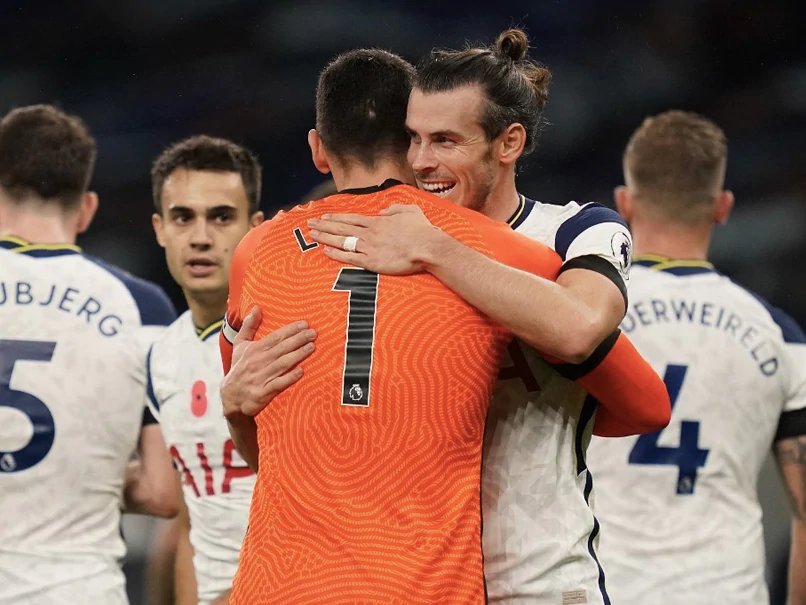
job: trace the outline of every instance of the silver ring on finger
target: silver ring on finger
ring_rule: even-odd
[[[347,236],[344,240],[342,248],[348,252],[356,252],[358,242],[359,238],[355,236]]]

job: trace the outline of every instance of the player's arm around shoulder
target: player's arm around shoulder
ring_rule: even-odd
[[[487,256],[434,227],[417,206],[398,205],[383,211],[380,217],[365,217],[354,215],[332,215],[310,223],[313,239],[326,245],[325,253],[338,260],[377,272],[399,274],[428,271],[471,304],[487,314],[534,347],[565,362],[579,363],[588,358],[595,349],[619,324],[626,309],[624,295],[618,284],[599,272],[585,269],[583,262],[563,266],[555,284],[553,270],[544,251],[534,261],[534,272],[542,275],[532,275]],[[485,235],[506,242],[504,232],[508,227],[502,224],[493,227],[489,219],[476,214],[478,223],[485,225]],[[358,237],[354,252],[344,251],[345,237]]]

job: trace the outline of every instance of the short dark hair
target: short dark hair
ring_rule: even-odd
[[[476,85],[480,86],[486,98],[481,124],[488,140],[492,140],[511,124],[520,123],[527,132],[523,156],[533,152],[543,123],[542,113],[548,100],[548,89],[552,74],[547,68],[527,58],[528,38],[525,32],[519,29],[510,29],[500,34],[494,46],[467,48],[459,51],[453,50],[435,49],[418,64],[414,86],[425,93],[450,91],[460,87]]]
[[[380,49],[359,49],[340,54],[326,66],[319,77],[316,94],[316,128],[327,150],[345,160],[354,159],[371,169],[379,157],[397,156],[407,153],[410,140],[405,127],[406,112],[414,75],[414,66],[395,54]]]
[[[70,115],[51,105],[35,105],[12,110],[0,122],[0,185],[13,201],[23,202],[28,196],[34,195],[45,200],[54,201],[69,209],[76,207],[89,185],[96,158],[96,143],[85,124],[76,116]]]
[[[151,172],[153,200],[157,213],[162,213],[162,195],[164,183],[173,172],[178,169],[201,171],[228,172],[239,173],[241,177],[251,213],[258,212],[260,202],[262,175],[262,168],[255,154],[246,148],[226,139],[201,135],[197,135],[173,144],[160,154],[154,162]]]
[[[672,110],[645,119],[631,137],[623,155],[624,171],[634,187],[636,197],[665,219],[686,223],[695,223],[707,216],[713,205],[714,198],[723,187],[727,160],[727,138],[721,128],[710,120],[696,113],[677,110]]]

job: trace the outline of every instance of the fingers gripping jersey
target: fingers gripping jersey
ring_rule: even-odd
[[[602,555],[615,603],[634,605],[651,602],[659,605],[714,604],[763,605],[768,602],[760,505],[757,498],[757,479],[777,432],[784,437],[798,436],[786,424],[802,430],[806,407],[806,339],[798,326],[789,318],[713,270],[709,264],[648,258],[636,261],[632,279],[630,309],[621,326],[666,381],[673,403],[672,421],[666,430],[636,438],[593,440],[591,461],[597,480],[597,515],[602,519]]]
[[[136,444],[144,413],[146,377],[143,325],[166,323],[173,311],[164,295],[154,286],[97,263],[72,246],[37,246],[12,238],[0,239],[0,519],[0,605],[71,605],[78,603],[126,604],[125,581],[118,562],[126,552],[120,533],[120,501],[125,469]]]
[[[186,312],[175,321],[152,347],[149,357],[149,394],[167,444],[171,451],[176,467],[182,475],[182,487],[190,518],[190,541],[194,550],[193,563],[196,575],[198,596],[202,603],[209,602],[231,588],[247,523],[255,476],[236,451],[223,415],[219,389],[223,375],[218,344],[218,335],[223,319],[202,330],[194,326],[190,312]]]
[[[363,195],[338,195],[292,210],[249,234],[236,253],[228,318],[235,330],[254,303],[261,306],[264,319],[258,337],[295,320],[306,319],[318,333],[316,353],[305,363],[305,378],[276,398],[257,418],[260,451],[259,470],[247,533],[230,603],[484,603],[482,564],[479,479],[484,422],[493,383],[509,335],[426,274],[404,277],[380,276],[331,261],[305,237],[307,219],[344,210],[372,215],[394,203],[417,203],[432,223],[466,243],[509,264],[554,278],[560,262],[555,254],[499,225],[407,186],[394,186]]]
[[[579,385],[564,377],[529,346],[516,340],[510,348],[490,409],[485,435],[482,489],[484,568],[490,602],[525,605],[567,603],[609,605],[604,573],[597,556],[599,525],[591,510],[593,481],[586,464],[586,453],[593,426],[596,404]],[[622,257],[625,245],[630,253],[631,240],[625,224],[616,213],[596,204],[556,206],[538,203],[522,197],[521,206],[509,222],[515,230],[554,248],[564,261],[563,270],[578,268],[596,270],[611,279],[626,294],[625,281],[631,253]]]

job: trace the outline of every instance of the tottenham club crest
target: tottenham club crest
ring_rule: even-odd
[[[619,259],[620,267],[620,271],[625,280],[629,279],[629,272],[631,264],[632,254],[632,246],[630,238],[625,232],[619,231],[612,236],[611,243],[612,252],[615,258]]]

